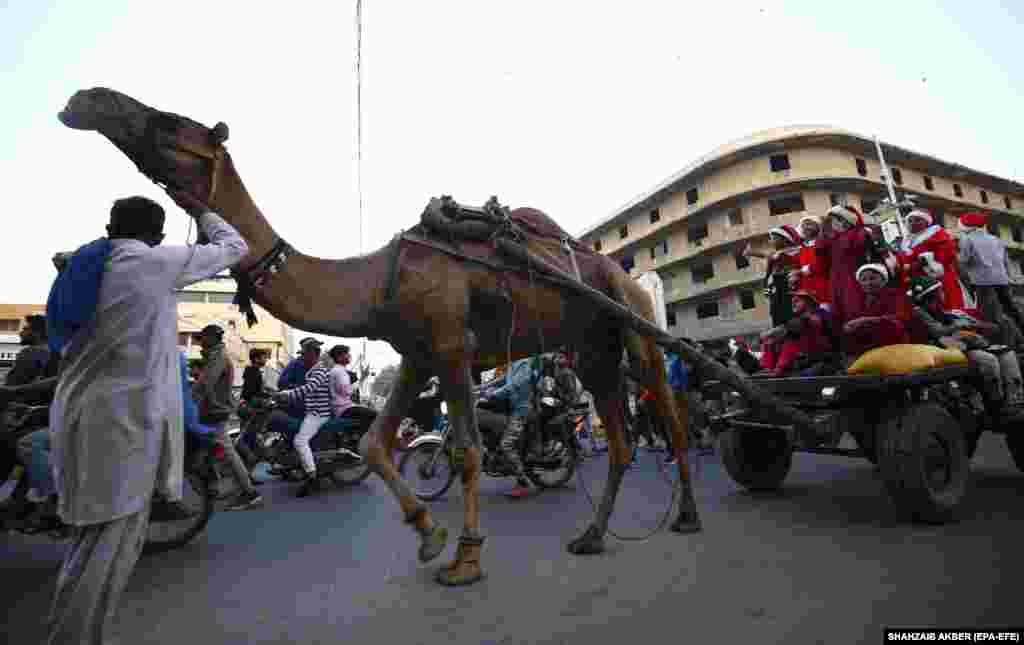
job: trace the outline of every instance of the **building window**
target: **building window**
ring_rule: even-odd
[[[692,276],[692,280],[694,284],[703,284],[710,280],[714,277],[714,273],[713,264],[709,261],[692,266],[691,270]]]
[[[830,202],[830,206],[836,206],[840,205],[844,201],[839,193],[830,193],[829,198]]]
[[[666,313],[666,322],[669,327],[675,327],[677,324],[677,316],[675,308],[667,308]]]
[[[986,191],[982,190],[980,192],[979,190],[981,202],[985,204],[987,204],[989,200],[988,199],[988,195]]]
[[[867,170],[866,161],[861,158],[856,158],[856,165],[857,171],[860,176],[867,176]]]
[[[900,169],[896,168],[891,168],[890,170],[894,183],[898,185],[902,185],[903,183],[902,175]]]
[[[1011,200],[1008,196],[1004,196],[1004,202],[1006,209],[1012,209],[1012,202]]]
[[[620,239],[624,239],[629,236],[628,235],[628,225],[624,225],[619,229]]]
[[[963,197],[963,193],[960,185],[955,183],[953,185],[953,191],[955,196],[961,198]]]
[[[933,179],[929,176],[923,176],[923,180],[925,188],[930,191],[934,189]]]
[[[770,215],[776,216],[793,212],[801,212],[805,210],[805,206],[802,194],[797,194],[769,199],[769,205]]]
[[[21,321],[17,319],[4,319],[0,321],[0,332],[18,332],[20,328]]]
[[[602,244],[601,240],[596,240],[593,245],[596,252],[601,252],[602,248]]]
[[[700,224],[690,226],[688,230],[688,239],[691,244],[699,244],[709,235],[708,224],[706,221]]]
[[[741,209],[735,209],[729,213],[728,219],[730,225],[735,226],[742,225],[744,221],[743,217],[743,213]]]
[[[654,209],[649,212],[650,223],[652,224],[657,223],[660,219],[660,213],[659,209]]]
[[[659,256],[664,256],[668,254],[668,240],[666,239],[657,243],[650,248],[650,256],[652,260],[657,258]]]
[[[698,189],[696,187],[689,189],[686,193],[686,199],[688,205],[695,205],[698,201],[699,196]]]
[[[624,270],[628,273],[635,267],[635,260],[633,255],[628,255],[623,257],[620,263]]]
[[[717,301],[710,301],[698,305],[697,310],[697,317],[699,320],[719,316],[719,307]]]
[[[736,250],[734,256],[737,270],[742,270],[748,268],[750,265],[750,261],[748,257],[744,256],[741,250]]]
[[[754,309],[756,306],[755,293],[751,290],[742,290],[740,293],[740,301],[742,309],[745,310]]]
[[[862,198],[861,202],[862,208],[862,213],[865,215],[869,214],[877,208],[879,204],[879,200],[872,198]]]
[[[1012,227],[1012,238],[1014,242],[1019,243],[1024,242],[1024,234],[1022,234],[1022,230],[1018,227]]]
[[[772,172],[779,172],[791,169],[789,158],[787,154],[778,154],[770,156],[770,167]]]

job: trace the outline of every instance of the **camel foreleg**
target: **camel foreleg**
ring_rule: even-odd
[[[479,490],[482,461],[482,440],[478,429],[469,362],[465,356],[461,356],[456,352],[450,352],[440,375],[442,388],[445,393],[451,427],[456,448],[461,455],[461,476],[463,487],[464,511],[464,525],[455,560],[438,572],[437,577],[438,582],[450,586],[471,584],[483,578],[480,556],[484,538],[480,530],[480,495]]]
[[[625,443],[624,426],[624,403],[621,393],[621,388],[616,388],[613,394],[603,396],[596,402],[599,413],[604,423],[609,450],[609,470],[601,501],[592,523],[582,535],[569,543],[568,552],[577,555],[602,553],[605,547],[604,538],[623,478],[631,460],[631,452]]]
[[[424,380],[422,372],[403,359],[395,384],[383,411],[375,420],[370,430],[363,438],[360,448],[372,471],[381,477],[398,502],[406,520],[420,536],[421,540],[418,556],[421,562],[433,561],[444,549],[447,542],[447,529],[436,524],[426,506],[420,502],[400,475],[394,463],[393,455],[397,445],[397,431],[402,417],[407,411]]]

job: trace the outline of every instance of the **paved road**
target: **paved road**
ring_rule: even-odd
[[[270,501],[262,510],[214,516],[207,533],[188,549],[145,559],[137,569],[122,602],[118,625],[123,644],[417,643],[634,643],[638,640],[698,643],[879,643],[882,625],[996,625],[1022,622],[1017,581],[1024,559],[1024,508],[1020,503],[1024,483],[998,437],[987,437],[978,452],[972,496],[962,522],[941,528],[908,525],[885,498],[869,464],[840,458],[799,454],[784,494],[757,496],[738,490],[712,455],[695,464],[706,532],[686,537],[661,532],[645,543],[611,541],[608,553],[583,559],[566,554],[564,544],[584,527],[592,511],[576,486],[519,503],[500,496],[509,482],[484,481],[483,517],[490,538],[485,547],[486,580],[471,588],[443,589],[430,580],[437,563],[421,567],[415,560],[415,540],[378,481],[304,500],[289,497],[289,485],[273,482],[262,487]],[[0,627],[13,643],[38,643],[62,549],[42,538],[0,537],[1,601],[8,610]],[[626,534],[642,534],[656,524],[669,496],[652,458],[628,475],[612,527]],[[434,506],[438,516],[452,528],[459,525],[459,491]],[[597,460],[585,468],[589,484],[599,489],[605,463]]]

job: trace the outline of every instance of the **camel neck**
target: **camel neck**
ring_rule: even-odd
[[[264,286],[254,291],[253,301],[287,324],[303,331],[341,337],[358,338],[373,332],[372,324],[375,307],[382,301],[385,281],[388,276],[390,255],[386,247],[368,254],[339,260],[323,259],[297,253],[290,255],[282,271],[269,277]],[[246,270],[270,251],[279,237],[247,192],[229,157],[224,165],[212,206],[222,212],[226,221],[233,226],[246,241],[250,250],[249,254],[239,265]]]

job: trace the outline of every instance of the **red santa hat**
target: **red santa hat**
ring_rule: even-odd
[[[832,207],[828,212],[828,215],[834,217],[844,220],[851,226],[864,225],[863,216],[855,207],[841,204]]]
[[[929,211],[922,209],[913,209],[907,216],[908,221],[911,219],[916,218],[924,220],[929,226],[934,224],[934,219],[932,215]]]
[[[959,219],[961,226],[975,227],[979,228],[984,227],[987,223],[988,216],[986,214],[979,212],[969,212],[961,215]]]
[[[801,234],[792,225],[783,225],[778,227],[774,227],[769,230],[769,236],[775,235],[793,244],[799,244],[802,240]]]
[[[856,271],[855,277],[859,281],[863,273],[867,271],[874,271],[880,274],[887,283],[890,278],[890,272],[884,264],[871,263],[863,265]]]

